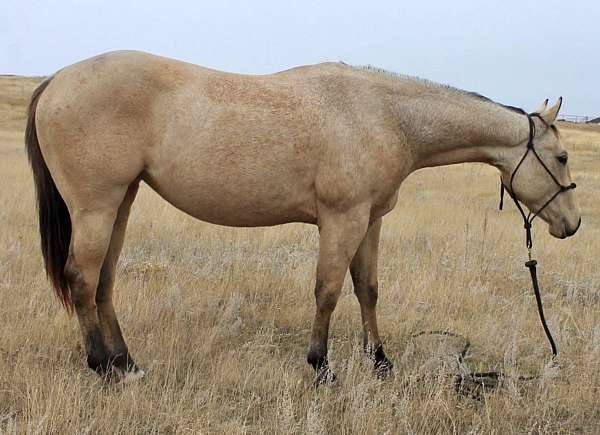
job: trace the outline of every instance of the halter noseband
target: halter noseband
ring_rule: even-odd
[[[501,211],[503,207],[503,200],[504,190],[508,191],[509,195],[513,200],[524,220],[524,227],[526,231],[526,245],[529,251],[532,247],[532,237],[531,232],[532,222],[559,194],[576,188],[576,184],[572,183],[566,186],[561,184],[543,161],[537,152],[534,146],[535,128],[535,124],[532,118],[535,116],[545,122],[537,112],[532,114],[526,114],[529,124],[529,137],[526,151],[513,171],[510,180],[509,187],[505,186],[501,178],[501,187],[499,207]],[[530,152],[532,152],[544,169],[550,176],[554,182],[560,188],[547,200],[542,207],[535,212],[531,211],[526,215],[513,189],[513,181],[518,170],[525,159]]]

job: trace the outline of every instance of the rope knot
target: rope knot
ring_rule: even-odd
[[[531,260],[530,260],[525,263],[526,267],[531,268],[536,266],[537,265],[537,261],[533,259]]]

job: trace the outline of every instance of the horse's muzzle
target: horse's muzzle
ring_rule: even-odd
[[[570,228],[565,222],[565,237],[569,237],[573,235],[577,232],[581,225],[581,216],[578,221],[577,225],[574,229]]]

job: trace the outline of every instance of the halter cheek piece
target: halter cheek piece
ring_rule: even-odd
[[[532,114],[527,114],[529,125],[529,137],[527,145],[527,149],[517,165],[511,175],[509,186],[505,186],[501,179],[500,203],[499,207],[501,211],[503,207],[503,197],[505,189],[509,193],[523,218],[526,235],[526,244],[529,259],[525,264],[529,270],[536,299],[539,316],[552,350],[553,360],[557,355],[557,349],[545,319],[536,270],[537,261],[532,258],[532,236],[531,229],[533,220],[560,194],[576,188],[576,184],[572,183],[567,186],[561,184],[543,161],[535,149],[533,140],[535,136],[535,125],[533,119],[534,116],[545,122],[537,112]],[[526,215],[513,189],[513,181],[518,170],[525,159],[530,152],[536,157],[538,161],[554,182],[558,186],[558,190],[535,212],[531,211]]]

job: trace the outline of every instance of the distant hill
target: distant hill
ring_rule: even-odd
[[[26,77],[7,75],[0,75],[0,143],[3,151],[7,151],[7,147],[14,148],[21,148],[27,115],[27,107],[33,91],[44,78],[42,77]]]
[[[32,92],[45,77],[26,77],[10,75],[0,75],[0,140],[17,135],[21,136],[25,125],[27,108]]]

